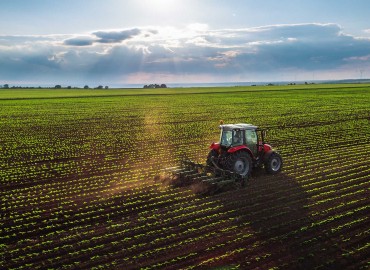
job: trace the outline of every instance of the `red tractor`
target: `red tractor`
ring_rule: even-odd
[[[266,131],[261,129],[256,126],[249,124],[234,124],[220,125],[220,126],[221,131],[220,142],[214,143],[210,146],[211,150],[208,155],[207,162],[207,166],[213,166],[220,169],[227,170],[237,173],[242,177],[248,177],[251,172],[253,167],[259,167],[263,166],[268,174],[275,174],[281,171],[283,162],[279,153],[273,150],[271,146],[264,141]]]
[[[171,182],[177,185],[185,185],[193,183],[202,183],[207,188],[202,188],[202,193],[206,193],[217,190],[226,185],[233,184],[244,186],[253,168],[263,166],[268,174],[275,174],[281,171],[283,163],[282,159],[279,153],[272,149],[270,145],[264,142],[266,131],[258,128],[259,127],[249,124],[230,124],[224,125],[222,122],[220,126],[221,131],[220,142],[211,144],[207,160],[205,165],[193,162],[185,158],[180,167],[169,168],[165,171],[170,172]]]

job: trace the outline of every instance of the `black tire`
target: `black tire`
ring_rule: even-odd
[[[252,160],[250,156],[247,152],[241,151],[239,151],[232,154],[228,157],[227,164],[227,169],[234,172],[239,174],[242,178],[246,178],[250,175],[252,168]]]
[[[210,166],[214,167],[214,164],[212,162],[212,156],[215,160],[216,161],[217,156],[218,158],[218,152],[216,150],[212,149],[209,153],[207,157],[206,163],[209,167]]]
[[[275,152],[268,157],[268,158],[264,164],[265,169],[268,174],[276,174],[280,172],[282,168],[283,164],[283,161],[279,153]]]

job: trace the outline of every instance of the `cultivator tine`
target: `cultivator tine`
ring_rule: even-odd
[[[194,192],[198,194],[211,194],[217,191],[225,186],[229,185],[233,183],[240,183],[245,180],[238,174],[234,172],[220,168],[212,158],[213,166],[200,164],[192,161],[188,158],[184,158],[181,162],[181,166],[171,167],[164,170],[169,176],[170,181],[167,181],[173,186],[178,187],[191,185]]]

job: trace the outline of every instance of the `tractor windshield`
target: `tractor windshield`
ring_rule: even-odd
[[[232,131],[230,130],[226,130],[228,131],[223,130],[221,136],[221,145],[226,146],[230,146],[232,143]]]
[[[222,131],[221,140],[221,145],[226,146],[228,147],[232,145],[234,146],[243,144],[243,136],[242,131],[238,130],[224,130]]]

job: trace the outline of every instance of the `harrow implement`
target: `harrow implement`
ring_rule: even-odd
[[[172,167],[164,169],[164,173],[170,184],[177,187],[183,186],[187,186],[191,185],[194,192],[200,194],[211,194],[221,189],[226,186],[233,185],[233,184],[240,187],[244,186],[247,179],[247,177],[244,177],[239,174],[232,171],[222,169],[218,167],[216,163],[212,159],[212,164],[208,165],[197,163],[186,158],[182,160],[180,165],[176,167]]]

